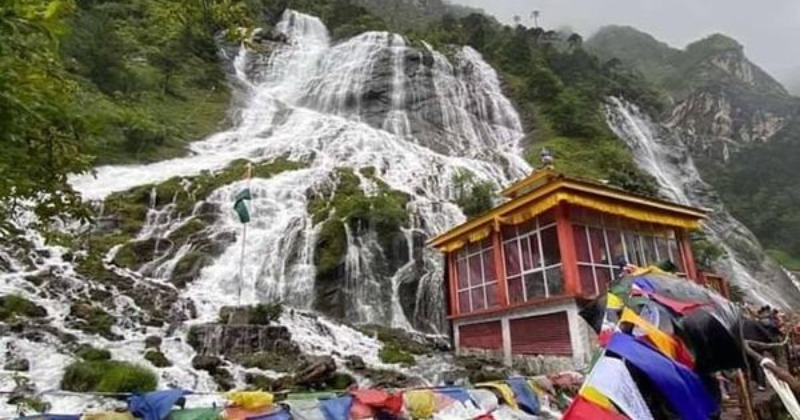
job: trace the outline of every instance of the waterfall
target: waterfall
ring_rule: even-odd
[[[189,176],[223,167],[239,157],[262,162],[280,157],[311,162],[308,169],[285,172],[268,180],[254,179],[251,186],[254,196],[242,278],[238,277],[241,235],[183,293],[197,304],[201,318],[212,320],[220,306],[237,304],[237,289],[241,281],[243,305],[276,299],[301,309],[309,309],[314,297],[313,240],[316,229],[307,211],[306,191],[330,182],[336,167],[375,168],[375,177],[393,189],[409,195],[410,231],[429,237],[465,220],[459,209],[448,201],[454,173],[467,169],[478,179],[504,185],[528,173],[531,168],[523,161],[518,143],[523,136],[521,122],[509,100],[503,96],[496,72],[470,47],[456,48],[450,58],[428,46],[412,47],[401,36],[384,32],[369,32],[333,45],[323,24],[317,18],[288,10],[277,27],[290,39],[267,55],[242,49],[234,60],[236,86],[247,86],[245,103],[236,127],[191,145],[192,156],[140,166],[109,166],[98,168],[96,177],[74,177],[71,184],[87,198],[96,199],[146,183],[157,183],[175,176]],[[441,289],[442,263],[433,251],[427,250],[414,256],[413,243],[407,257],[385,279],[378,272],[383,260],[380,242],[374,233],[358,235],[348,230],[345,282],[347,319],[356,322],[373,322],[406,327],[409,321],[424,321],[427,326],[441,325],[442,302]],[[226,210],[242,184],[234,183],[214,192],[208,200]],[[241,229],[233,214],[227,211],[213,230],[235,232]],[[407,291],[418,298],[404,314],[399,293],[416,280],[416,290]],[[375,194],[375,183],[359,174],[362,188],[367,196]],[[150,223],[154,232],[164,232],[165,226]],[[167,273],[175,261],[168,261],[160,273]],[[435,318],[431,324],[420,318],[424,315]],[[292,258],[302,248],[305,258]]]
[[[711,187],[703,181],[684,143],[677,135],[669,133],[634,105],[618,98],[610,98],[606,109],[607,123],[618,137],[625,141],[633,153],[637,165],[656,179],[663,195],[674,202],[710,209],[709,219],[705,223],[705,229],[712,242],[722,247],[726,254],[716,265],[715,269],[733,283],[740,286],[751,299],[759,303],[775,305],[788,308],[800,300],[800,290],[784,271],[766,257],[762,248],[755,236],[743,225],[729,214]]]

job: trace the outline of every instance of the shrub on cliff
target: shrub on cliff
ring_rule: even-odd
[[[150,370],[144,367],[126,362],[118,361],[78,361],[69,365],[65,370],[61,383],[61,389],[76,392],[108,392],[112,393],[145,392],[155,390],[158,382],[156,375]]]

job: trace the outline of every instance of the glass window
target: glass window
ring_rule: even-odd
[[[498,285],[495,281],[495,283],[488,285],[485,290],[487,304],[489,308],[496,306],[498,303]]]
[[[561,263],[560,251],[556,227],[551,227],[542,231],[541,235],[543,262],[545,266],[548,266]]]
[[[668,247],[667,238],[663,236],[659,236],[655,238],[656,250],[658,257],[658,262],[662,262],[666,260],[672,260],[670,256]]]
[[[483,281],[481,261],[481,253],[471,255],[469,258],[469,286],[475,286],[479,284]]]
[[[478,310],[486,308],[486,302],[485,289],[481,287],[471,289],[471,294],[473,306],[472,310]]]
[[[592,266],[588,265],[579,265],[579,274],[581,289],[585,294],[590,294],[596,293],[595,283],[594,276],[594,272]]]
[[[467,263],[466,258],[461,257],[457,261],[457,269],[458,289],[462,289],[468,287],[468,276]]]
[[[596,264],[603,264],[608,265],[609,263],[607,255],[604,231],[600,228],[589,228],[590,248],[593,262]]]
[[[590,263],[591,259],[586,229],[585,226],[575,225],[573,227],[573,234],[575,242],[575,246],[577,255],[577,261]]]
[[[516,277],[508,280],[508,288],[509,300],[510,304],[521,303],[525,301],[523,286],[521,277]]]
[[[537,271],[532,273],[524,275],[526,294],[527,299],[530,300],[537,297],[545,297],[547,296],[545,287],[543,271]]]
[[[466,246],[457,254],[456,273],[458,280],[457,284],[458,288],[457,292],[458,306],[460,313],[467,313],[492,307],[498,305],[497,292],[497,277],[495,271],[494,257],[491,239],[487,239],[482,242]]]
[[[655,239],[651,236],[642,236],[641,239],[642,240],[644,261],[646,265],[657,264],[659,261],[656,254]]]
[[[595,273],[599,290],[598,289],[598,293],[605,293],[608,289],[608,285],[611,280],[611,272],[609,268],[603,267],[595,267]]]
[[[625,252],[620,231],[613,229],[608,229],[606,232],[606,236],[611,259],[611,264],[614,266],[620,266],[626,261]]]
[[[515,241],[504,244],[505,258],[506,276],[511,277],[518,275],[521,271],[520,262],[519,243]]]
[[[554,224],[555,218],[553,212],[549,212],[539,217],[519,226],[515,231],[507,228],[502,229],[503,235],[504,249],[507,254],[505,259],[508,287],[509,302],[513,304],[527,301],[532,299],[564,293],[560,269],[561,261],[557,230]],[[545,270],[552,270],[552,279],[548,279],[545,274]],[[514,258],[515,249],[519,250],[520,259]]]
[[[672,262],[676,265],[678,272],[683,273],[685,272],[683,261],[678,245],[676,238],[673,237],[668,240],[669,244],[670,253]]]
[[[549,295],[559,295],[565,292],[563,283],[562,270],[561,266],[551,268],[547,269],[545,274],[547,283],[547,290]]]
[[[459,313],[467,313],[471,311],[470,298],[470,294],[468,290],[464,291],[458,293],[459,307]]]

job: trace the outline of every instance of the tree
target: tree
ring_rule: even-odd
[[[513,16],[513,20],[515,24],[516,25],[520,25],[522,19],[519,15],[515,15]]]
[[[534,26],[535,28],[539,28],[538,19],[540,15],[540,11],[538,10],[534,10],[531,15],[531,16],[534,20]]]
[[[573,33],[568,37],[567,41],[570,48],[571,49],[576,49],[581,47],[583,42],[583,41],[582,37],[578,34],[577,33]]]
[[[75,83],[70,80],[58,53],[58,41],[63,32],[63,19],[74,10],[74,3],[66,0],[57,0],[46,2],[31,0],[19,0],[0,4],[0,110],[0,143],[4,147],[0,157],[0,230],[8,230],[7,220],[21,202],[30,202],[43,225],[55,217],[72,216],[85,217],[87,213],[80,199],[67,183],[67,174],[80,173],[89,169],[90,156],[85,153],[84,138],[87,133],[84,119],[79,108]]]

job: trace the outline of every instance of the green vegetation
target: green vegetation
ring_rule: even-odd
[[[500,73],[506,85],[506,92],[514,101],[526,124],[532,131],[532,141],[528,141],[527,157],[532,164],[538,165],[538,154],[542,147],[550,148],[556,159],[556,169],[567,174],[606,179],[614,185],[641,193],[650,194],[656,191],[654,182],[637,168],[627,147],[608,129],[604,115],[604,102],[609,95],[621,96],[648,109],[661,110],[664,104],[662,94],[637,75],[611,63],[602,63],[600,59],[584,50],[579,36],[532,28],[502,26],[482,15],[473,14],[459,19],[449,16],[421,31],[413,33],[414,39],[423,39],[441,48],[448,44],[465,44],[476,48]]]
[[[265,304],[261,303],[254,306],[250,309],[250,324],[259,325],[269,325],[278,321],[283,313],[283,305],[279,303]]]
[[[794,256],[784,251],[775,249],[771,249],[766,251],[768,255],[776,261],[781,265],[787,269],[791,271],[800,271],[800,258]]]
[[[416,361],[413,355],[399,348],[389,344],[385,344],[381,349],[379,353],[380,360],[384,363],[393,364],[399,363],[401,364],[412,365],[416,363]]]
[[[61,383],[61,389],[78,392],[108,392],[115,393],[154,391],[158,383],[156,375],[150,370],[141,366],[119,361],[78,361],[69,365],[65,370]]]
[[[701,270],[712,271],[713,269],[712,265],[721,257],[725,255],[724,249],[711,242],[702,230],[692,231],[690,238],[692,242],[692,248],[696,263]]]
[[[42,318],[48,315],[46,310],[27,299],[18,295],[6,295],[4,296],[0,296],[0,321],[7,322],[12,321],[19,317]]]
[[[108,338],[118,338],[110,331],[115,323],[114,318],[107,312],[101,308],[87,303],[73,303],[70,308],[70,315],[74,320],[72,326],[88,333],[101,335]]]
[[[455,175],[453,180],[456,190],[456,202],[461,208],[464,214],[469,218],[475,217],[491,209],[497,197],[497,191],[494,183],[487,181],[478,181],[474,179],[474,174],[467,171],[461,171]]]
[[[103,349],[99,349],[95,348],[87,344],[83,344],[76,350],[75,354],[82,359],[89,362],[96,362],[107,361],[111,359],[111,354],[109,350]]]
[[[367,196],[361,188],[361,181],[351,168],[339,168],[336,172],[335,186],[329,191],[322,191],[311,197],[308,202],[308,210],[315,224],[324,222],[316,242],[315,263],[318,279],[332,279],[336,277],[336,271],[343,262],[347,251],[346,223],[354,233],[373,229],[377,233],[379,241],[385,245],[403,228],[409,226],[409,217],[406,207],[409,198],[403,193],[393,190],[386,184],[375,176],[374,168],[361,169],[361,175],[378,185],[378,192],[373,196]]]
[[[159,368],[163,368],[172,366],[172,362],[159,350],[155,349],[148,349],[145,353],[144,358],[150,362],[155,366]]]
[[[800,139],[800,121],[792,123],[767,143],[749,146],[733,156],[725,165],[716,166],[713,174],[709,174],[709,182],[716,186],[723,200],[732,214],[750,228],[767,249],[771,249],[770,255],[790,269],[800,268],[798,261],[800,257],[800,187],[798,187],[798,162],[800,158],[800,149],[797,145],[797,139]]]
[[[229,28],[253,27],[250,17],[257,4],[252,1],[234,0],[173,1],[14,0],[0,5],[0,103],[0,143],[5,147],[0,162],[0,218],[5,229],[6,216],[21,199],[35,198],[39,200],[35,210],[45,225],[53,217],[87,219],[90,213],[67,183],[67,174],[86,172],[94,163],[114,163],[161,159],[182,154],[184,142],[200,138],[218,129],[227,109],[229,96],[213,36]]]

